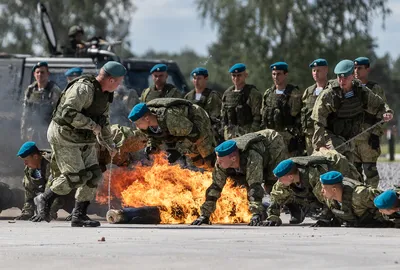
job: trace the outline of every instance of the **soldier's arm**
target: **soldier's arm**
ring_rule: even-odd
[[[208,110],[205,110],[209,113],[209,117],[214,120],[215,119],[220,119],[221,113],[221,107],[222,101],[220,96],[216,93],[211,92],[208,98],[207,103],[205,107]]]
[[[318,149],[322,147],[326,147],[325,134],[325,129],[327,125],[327,119],[330,113],[333,112],[333,100],[329,96],[326,91],[323,91],[318,97],[312,111],[311,119],[314,121],[314,129],[315,129],[312,141],[314,149]]]
[[[263,122],[267,119],[263,119],[266,117],[262,114],[264,114],[264,112],[266,105],[266,100],[269,89],[267,89],[263,94],[262,96],[260,113],[261,117],[261,129],[267,128],[266,127],[266,123]]]
[[[103,127],[101,132],[102,136],[105,141],[109,146],[114,145],[114,143],[112,139],[113,137],[113,135],[111,131],[110,119],[109,110],[110,104],[107,104],[107,108],[103,115],[106,119],[106,123]]]
[[[21,121],[21,131],[20,129],[21,136],[21,140],[24,141],[26,140],[25,134],[27,127],[27,117],[29,114],[27,106],[27,97],[28,87],[25,91],[24,96],[22,112]]]
[[[55,109],[56,105],[57,107],[57,104],[62,92],[60,88],[56,85],[54,84],[53,88],[52,89],[52,99],[53,109]]]
[[[293,195],[289,187],[284,186],[281,182],[277,181],[273,186],[270,195],[271,203],[267,210],[268,217],[273,215],[278,217],[280,216],[281,208],[292,196]]]
[[[226,183],[227,176],[226,171],[220,168],[219,165],[216,165],[212,173],[212,183],[208,189],[206,191],[206,200],[201,207],[201,215],[208,217],[210,217],[213,212],[215,211],[216,207],[216,203],[219,198],[220,198],[221,194],[222,191]]]
[[[380,96],[385,103],[387,102],[386,96],[384,91],[382,87],[378,84],[375,84],[373,88],[374,89],[371,89],[374,93]]]
[[[148,91],[150,91],[150,88],[147,88],[143,90],[140,97],[140,102],[145,102],[145,98],[147,94]]]
[[[289,105],[291,109],[291,115],[294,117],[299,116],[302,106],[302,95],[301,91],[297,88],[293,90],[289,99]]]
[[[393,111],[390,108],[387,103],[385,103],[383,99],[378,95],[374,93],[369,89],[365,86],[365,94],[367,95],[367,99],[363,102],[367,101],[366,111],[371,114],[376,115],[377,118],[382,119],[384,113],[392,113],[393,115]]]
[[[375,197],[379,195],[380,191],[377,189],[371,187],[363,186],[359,186],[354,189],[352,200],[352,204],[354,212],[357,216],[361,216],[366,212],[369,210],[375,210],[376,208],[373,201]]]
[[[86,85],[80,84],[79,86],[73,87],[66,92],[65,97],[65,101],[63,105],[63,117],[65,121],[74,127],[78,129],[86,129],[93,130],[97,124],[90,118],[82,114],[81,112],[84,108],[88,108],[91,104],[93,100],[94,90]]]
[[[30,182],[26,174],[28,173],[26,169],[25,170],[25,174],[23,179],[23,183],[25,194],[25,200],[22,210],[21,208],[22,212],[21,214],[30,215],[34,215],[34,211],[35,207],[34,202],[33,200],[36,195],[34,191],[34,187],[35,188]]]
[[[262,214],[264,209],[262,205],[262,199],[264,195],[264,190],[262,187],[263,179],[263,157],[259,153],[254,150],[248,150],[248,154],[246,168],[246,180],[249,186],[248,191],[249,205],[249,209],[252,214]]]
[[[255,88],[253,88],[250,92],[249,98],[247,102],[247,103],[250,107],[252,112],[253,118],[251,129],[254,132],[260,130],[261,122],[261,116],[262,98],[262,94]]]
[[[177,88],[174,88],[171,90],[173,93],[172,97],[177,98],[183,98],[184,96],[181,91]]]

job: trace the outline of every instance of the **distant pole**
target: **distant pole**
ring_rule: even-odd
[[[393,126],[387,130],[388,149],[389,151],[389,159],[390,161],[394,161],[395,159],[395,131],[396,127],[394,126]]]

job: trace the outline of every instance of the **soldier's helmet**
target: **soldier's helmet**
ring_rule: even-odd
[[[68,36],[74,36],[78,33],[80,32],[80,33],[84,34],[84,31],[82,27],[77,25],[74,25],[69,28]]]

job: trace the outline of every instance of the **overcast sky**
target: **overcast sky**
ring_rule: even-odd
[[[217,39],[217,33],[208,22],[204,22],[199,16],[196,10],[195,0],[140,0],[134,2],[137,8],[132,20],[130,37],[133,51],[137,54],[141,55],[151,48],[156,51],[179,52],[184,48],[190,48],[196,51],[199,55],[207,56],[207,47]],[[389,6],[392,10],[392,14],[386,19],[386,30],[381,29],[382,19],[375,19],[372,29],[372,34],[378,45],[377,52],[380,57],[388,51],[394,59],[400,55],[400,0],[389,0]]]

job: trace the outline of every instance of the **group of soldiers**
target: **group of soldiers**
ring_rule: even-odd
[[[158,63],[150,71],[154,84],[143,91],[138,104],[134,106],[127,117],[138,129],[110,125],[109,108],[114,92],[122,81],[127,70],[119,63],[111,61],[104,65],[97,76],[83,75],[69,82],[56,104],[52,101],[53,109],[47,135],[51,147],[50,164],[50,173],[37,161],[35,166],[31,166],[27,160],[47,156],[32,142],[25,143],[18,154],[26,163],[29,179],[41,179],[50,174],[42,191],[33,199],[37,214],[29,214],[34,221],[49,220],[53,219],[52,207],[59,199],[75,193],[75,206],[71,215],[71,226],[100,226],[98,222],[87,218],[87,209],[102,178],[102,168],[96,148],[97,143],[107,146],[109,157],[116,157],[139,144],[148,157],[161,150],[166,152],[170,163],[182,163],[189,167],[213,168],[212,183],[206,192],[200,215],[192,225],[211,224],[212,215],[228,177],[234,180],[236,184],[247,188],[249,207],[252,217],[248,225],[280,226],[282,222],[279,216],[283,207],[287,207],[291,215],[290,224],[300,224],[311,211],[319,210],[315,226],[376,226],[393,227],[397,224],[392,220],[398,215],[400,190],[381,191],[377,188],[379,180],[376,164],[380,151],[379,143],[384,121],[390,121],[393,115],[378,84],[368,81],[369,59],[362,56],[353,61],[341,60],[334,69],[337,78],[328,81],[328,62],[323,59],[316,59],[310,65],[315,84],[302,91],[296,86],[288,83],[288,63],[278,62],[270,66],[274,85],[261,94],[255,86],[246,83],[247,73],[245,64],[239,63],[229,69],[233,84],[221,95],[207,87],[208,73],[207,69],[200,67],[194,69],[191,74],[195,88],[184,96],[175,86],[167,83],[168,65]],[[266,194],[270,194],[271,203],[267,205],[261,201]],[[120,164],[130,163],[129,154]]]

